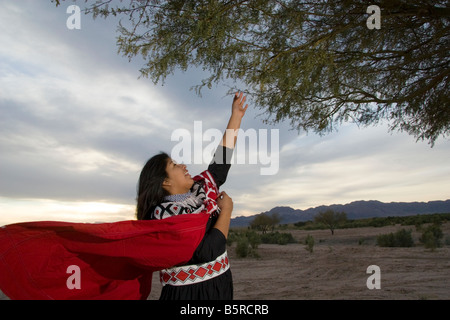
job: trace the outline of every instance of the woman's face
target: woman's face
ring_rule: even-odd
[[[178,164],[169,157],[166,168],[166,172],[168,177],[164,180],[163,187],[171,194],[182,194],[188,192],[193,185],[194,181],[186,168],[186,165],[182,164]]]

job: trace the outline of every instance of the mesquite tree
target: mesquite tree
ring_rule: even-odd
[[[346,221],[347,221],[347,216],[345,212],[336,212],[330,209],[328,209],[328,210],[320,212],[316,215],[315,214],[314,221],[317,223],[321,223],[328,227],[330,230],[332,235],[334,235],[334,231],[338,226]]]
[[[450,76],[450,9],[446,0],[382,0],[378,1],[320,0],[315,1],[289,0],[259,0],[237,1],[201,0],[197,1],[181,0],[150,0],[110,1],[97,0],[94,4],[87,2],[85,12],[104,17],[120,15],[124,17],[118,28],[118,51],[130,59],[140,55],[146,60],[139,73],[157,83],[162,81],[176,69],[186,70],[191,66],[202,67],[209,74],[195,87],[200,94],[200,89],[218,83],[233,80],[246,86],[246,92],[267,115],[266,121],[273,122],[289,119],[294,128],[324,133],[343,121],[352,121],[362,125],[374,124],[381,120],[387,120],[391,130],[403,130],[419,139],[427,140],[432,146],[438,137],[448,135],[450,126],[449,82]],[[380,10],[379,28],[369,28],[367,21],[371,15],[366,11],[369,5],[377,5]],[[63,0],[51,0],[59,4]]]

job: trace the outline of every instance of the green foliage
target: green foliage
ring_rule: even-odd
[[[237,231],[231,230],[227,239],[227,245],[230,246],[236,242],[236,252],[237,256],[242,258],[247,256],[254,257],[260,257],[257,251],[258,247],[261,243],[270,244],[274,244],[285,245],[289,243],[295,243],[296,241],[293,237],[291,233],[287,233],[273,232],[269,233],[261,234],[253,230],[247,230]]]
[[[336,212],[330,209],[327,210],[319,213],[314,217],[314,221],[317,223],[322,223],[330,229],[332,234],[334,234],[334,232],[335,228],[344,223],[347,219],[346,214],[343,212]]]
[[[277,231],[277,232],[266,233],[266,234],[261,235],[261,242],[267,244],[274,244],[285,245],[289,243],[295,243],[296,241],[292,235],[291,233],[281,233]]]
[[[246,236],[249,242],[251,249],[256,250],[261,243],[262,241],[261,236],[257,233],[253,231],[248,231],[247,233],[246,231]]]
[[[394,233],[385,234],[383,235],[379,235],[377,238],[377,244],[381,247],[410,247],[414,246],[414,242],[412,236],[412,231],[410,230],[402,229]]]
[[[304,242],[306,246],[305,245],[305,249],[311,253],[313,252],[314,243],[315,243],[313,236],[312,236],[308,234],[305,238],[305,240]]]
[[[261,241],[259,234],[251,230],[240,232],[230,231],[227,241],[227,245],[231,246],[236,241],[236,253],[238,257],[243,258],[248,256],[257,258],[260,255],[257,253],[257,249]]]
[[[448,36],[450,32],[449,11],[444,0],[402,0],[384,1],[380,3],[382,23],[380,30],[369,30],[366,25],[369,14],[364,13],[370,3],[362,0],[351,1],[331,0],[326,1],[270,0],[231,1],[209,0],[186,1],[182,0],[151,1],[131,0],[113,5],[112,0],[105,0],[88,6],[89,11],[95,16],[121,15],[129,19],[120,23],[118,41],[119,52],[130,59],[141,55],[145,64],[140,71],[142,76],[151,78],[156,84],[178,69],[185,71],[191,66],[202,68],[209,75],[196,87],[198,94],[203,87],[210,87],[215,83],[230,80],[245,85],[255,104],[263,109],[269,117],[265,121],[277,122],[288,118],[294,128],[322,133],[332,130],[335,125],[345,121],[353,121],[362,125],[376,124],[379,120],[388,119],[392,129],[406,131],[419,139],[427,139],[431,144],[441,135],[445,136],[450,131],[450,113],[448,108],[449,68],[450,61]]]
[[[440,223],[435,223],[433,224],[428,226],[428,227],[424,229],[419,241],[424,244],[425,248],[431,249],[433,250],[439,247],[442,247],[442,242],[443,234]]]
[[[260,213],[262,214],[257,215],[250,224],[251,229],[255,229],[263,232],[263,234],[270,230],[274,231],[273,230],[276,224],[280,223],[280,218],[278,213],[274,213],[270,215],[264,213]]]
[[[423,214],[407,216],[381,217],[368,218],[353,220],[348,220],[340,224],[335,228],[349,228],[372,227],[381,227],[398,224],[406,226],[410,225],[415,226],[418,231],[423,224],[444,222],[446,221],[450,221],[450,213],[440,213],[435,214]],[[298,222],[293,224],[296,228],[304,230],[326,229],[327,227],[321,223],[310,221],[306,221],[304,222]]]
[[[241,258],[247,257],[249,252],[249,242],[247,238],[245,237],[240,237],[237,241],[236,252],[237,256]]]

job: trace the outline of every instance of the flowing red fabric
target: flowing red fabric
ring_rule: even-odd
[[[111,223],[92,224],[60,222],[35,222],[12,224],[0,228],[0,288],[10,299],[146,299],[150,293],[152,273],[159,270],[185,263],[190,260],[194,252],[204,235],[209,214],[202,213],[176,216],[162,220],[126,221]],[[79,279],[80,289],[72,287]]]

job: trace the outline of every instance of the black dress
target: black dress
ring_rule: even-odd
[[[160,300],[229,300],[233,299],[233,287],[231,270],[229,268],[225,273],[208,280],[202,282],[180,286],[165,285],[162,290]],[[214,260],[226,251],[226,239],[223,233],[217,229],[213,228],[218,218],[211,216],[208,222],[205,234],[201,242],[196,249],[191,260],[185,265],[199,264],[209,262]],[[230,161],[233,150],[228,148],[219,146],[215,154],[213,161],[207,168],[215,180],[218,188],[226,181],[227,176],[230,166]]]

